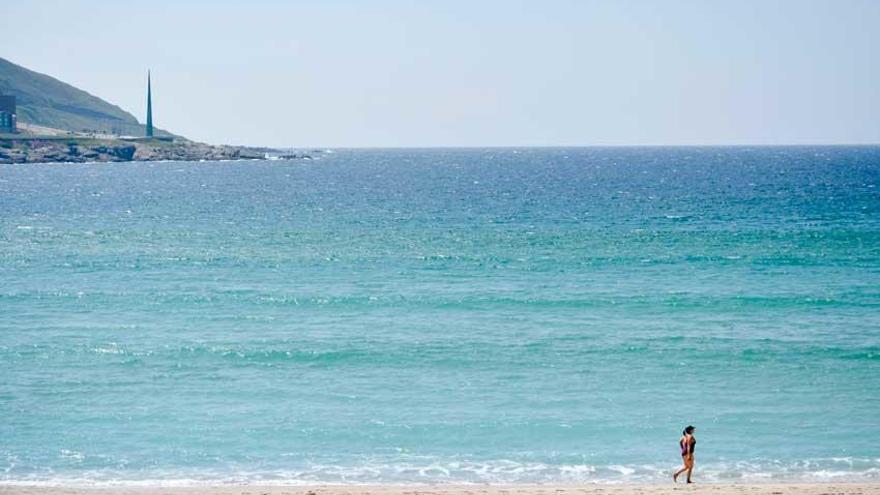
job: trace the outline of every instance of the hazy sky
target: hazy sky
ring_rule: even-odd
[[[127,1],[3,1],[0,5],[0,56],[74,85],[118,105],[144,120],[146,68],[153,69],[154,123],[171,131],[205,142],[283,146],[449,146],[638,144],[839,143],[880,142],[880,1],[740,1],[397,1],[149,0]]]

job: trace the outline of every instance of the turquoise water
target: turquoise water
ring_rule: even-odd
[[[311,161],[0,166],[0,481],[156,483],[229,482],[305,483],[502,482],[664,482],[679,461],[677,439],[685,424],[697,425],[697,477],[702,480],[879,480],[880,461],[880,147],[638,148],[420,150],[338,150]]]

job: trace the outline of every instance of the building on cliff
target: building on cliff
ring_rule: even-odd
[[[7,133],[16,133],[16,97],[9,95],[0,95],[0,132]]]

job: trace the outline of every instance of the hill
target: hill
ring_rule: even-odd
[[[49,76],[34,72],[0,57],[0,94],[10,94],[17,97],[17,116],[18,122],[77,132],[95,132],[120,135],[144,136],[144,125],[140,124],[134,116],[118,107],[86,92]],[[154,134],[170,136],[168,132],[156,129]]]

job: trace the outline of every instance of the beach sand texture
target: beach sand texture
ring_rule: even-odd
[[[0,485],[0,495],[215,495],[710,495],[789,495],[880,495],[880,483],[791,483],[787,484],[674,484],[570,485],[465,485],[371,486],[329,485],[306,487],[245,485],[164,487],[58,487],[14,485]]]

